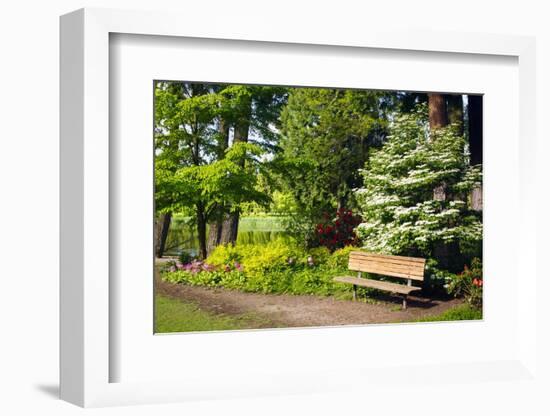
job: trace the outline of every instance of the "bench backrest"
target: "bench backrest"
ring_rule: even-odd
[[[349,270],[361,272],[365,272],[401,278],[421,281],[424,280],[424,270],[426,260],[422,258],[384,255],[358,251],[351,251],[349,259]]]

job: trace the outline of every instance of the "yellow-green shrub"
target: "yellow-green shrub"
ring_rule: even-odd
[[[216,266],[223,266],[237,262],[241,263],[242,251],[243,246],[223,245],[218,245],[214,250],[207,259],[206,263]]]
[[[338,269],[344,269],[348,267],[349,256],[351,251],[356,251],[361,250],[357,247],[351,246],[347,246],[337,250],[332,253],[330,257],[327,261],[327,266]]]
[[[327,262],[331,255],[330,250],[326,247],[322,246],[320,247],[319,247],[308,250],[308,254],[313,257],[314,264],[324,264]]]

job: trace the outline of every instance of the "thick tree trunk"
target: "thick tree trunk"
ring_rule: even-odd
[[[472,95],[468,95],[468,119],[469,125],[468,127],[469,133],[470,161],[471,165],[482,164],[483,131],[482,124],[483,117],[482,100],[482,96]]]
[[[445,96],[441,94],[428,94],[429,123],[430,127],[431,139],[436,141],[437,137],[437,130],[448,125],[447,108]],[[440,266],[447,269],[449,256],[449,247],[445,243],[441,242],[434,246],[434,255],[437,259]],[[444,183],[434,188],[433,195],[433,199],[439,201],[446,201],[446,188]]]
[[[204,208],[200,203],[197,207],[197,230],[199,245],[199,259],[203,260],[207,258],[207,254],[206,231],[206,221],[204,215]]]
[[[222,229],[221,231],[219,244],[235,244],[238,236],[238,229],[240,217],[240,213],[238,212],[227,214],[227,215],[223,223]]]
[[[166,245],[167,238],[171,221],[172,213],[165,213],[167,214],[162,214],[158,221],[160,226],[157,226],[157,230],[158,234],[157,237],[156,256],[159,258],[163,257]]]
[[[470,164],[475,165],[482,164],[483,156],[482,152],[483,144],[483,115],[482,96],[476,95],[468,95],[468,119],[469,123],[468,128],[469,136],[470,158]],[[477,186],[471,191],[470,200],[471,209],[477,211],[482,211],[482,206],[483,194],[481,186]]]
[[[462,95],[447,95],[447,118],[449,123],[457,126],[458,133],[462,136],[464,133],[464,115],[463,100]]]
[[[221,236],[223,224],[223,220],[218,220],[212,222],[208,224],[209,232],[208,230],[207,249],[207,253],[210,254],[220,243]],[[218,129],[219,138],[218,153],[218,160],[225,158],[225,152],[229,145],[229,124],[224,121],[226,120],[220,119]]]
[[[429,119],[430,129],[433,132],[442,127],[446,126],[448,123],[446,103],[445,96],[441,94],[428,94]]]
[[[215,248],[220,244],[223,223],[221,220],[219,221],[209,223],[209,228],[207,244],[207,252],[209,256]]]
[[[239,222],[241,212],[237,211],[227,215],[223,222],[220,240],[220,244],[235,244],[237,239]],[[233,142],[235,143],[248,141],[248,137],[250,124],[250,107],[248,113],[240,122],[235,125]],[[244,167],[244,160],[241,162]]]
[[[437,136],[436,131],[441,128],[447,126],[448,122],[447,113],[447,108],[445,96],[441,94],[428,94],[428,99],[429,121],[431,136],[432,140],[435,140]],[[434,189],[433,198],[435,200],[444,201],[446,197],[446,190],[443,184]]]

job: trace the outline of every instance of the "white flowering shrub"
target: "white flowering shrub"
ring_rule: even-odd
[[[401,255],[417,255],[431,259],[430,265],[436,264],[435,247],[443,245],[458,247],[461,256],[467,259],[480,254],[482,235],[481,214],[469,210],[467,202],[470,190],[477,185],[481,185],[481,166],[470,166],[466,142],[463,136],[458,135],[454,126],[443,128],[430,135],[426,105],[420,105],[412,113],[399,116],[393,121],[388,138],[382,148],[373,152],[361,173],[364,179],[364,186],[355,191],[364,221],[355,229],[365,248],[376,252]]]

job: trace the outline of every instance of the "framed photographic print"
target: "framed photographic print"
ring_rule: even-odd
[[[476,34],[410,32],[367,30],[334,35],[270,28],[238,36],[222,25],[210,30],[185,24],[174,14],[82,9],[61,18],[61,290],[61,396],[81,407],[285,394],[359,391],[367,388],[370,395],[387,394],[388,386],[406,395],[427,384],[533,381],[535,367],[535,243],[530,234],[537,220],[526,214],[535,159],[532,114],[523,108],[534,99],[534,39]],[[506,225],[507,239],[499,232]]]

